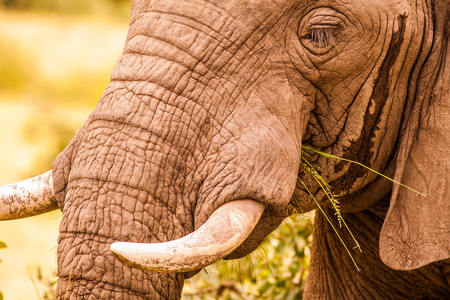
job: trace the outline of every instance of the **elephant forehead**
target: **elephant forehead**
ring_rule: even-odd
[[[216,20],[220,23],[224,24],[222,17],[237,19],[248,17],[257,18],[262,21],[268,17],[283,13],[286,7],[292,7],[293,5],[301,2],[294,0],[279,0],[275,1],[263,0],[248,0],[242,1],[238,0],[228,1],[219,1],[215,0],[203,1],[199,0],[193,1],[179,1],[175,2],[167,1],[148,0],[146,1],[141,1],[132,7],[132,23],[148,11],[175,12],[179,15],[185,16],[195,20],[207,19],[212,23]]]

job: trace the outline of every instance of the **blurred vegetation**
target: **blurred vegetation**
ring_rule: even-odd
[[[7,248],[7,247],[6,243],[5,243],[1,241],[0,242],[0,249],[2,249]],[[3,300],[3,295],[0,290],[0,300]],[[1,264],[1,260],[0,258],[0,262]]]
[[[302,297],[309,266],[313,224],[312,225],[313,214],[305,215],[295,215],[285,220],[265,241],[255,252],[240,260],[222,261],[208,267],[190,280],[186,281],[182,299],[187,300],[192,299],[200,300],[219,299],[236,300],[240,299],[255,300],[259,299],[288,300],[301,299]]]
[[[92,46],[91,40],[85,38],[93,35],[99,26],[98,32],[107,31],[93,20],[101,19],[105,26],[118,26],[125,34],[129,12],[130,0],[77,0],[0,0],[0,25],[11,23],[13,33],[18,32],[16,24],[23,13],[23,22],[32,22],[27,28],[16,34],[8,35],[7,26],[0,26],[0,101],[13,103],[30,112],[21,128],[23,138],[43,149],[33,158],[36,162],[27,172],[34,174],[46,171],[57,154],[63,150],[92,110],[108,82],[115,60],[111,59],[106,65],[96,56],[89,60],[76,54]],[[182,299],[301,299],[309,265],[309,257],[312,234],[312,222],[311,217],[294,216],[285,221],[280,227],[269,236],[260,248],[248,257],[240,260],[220,262],[209,267],[186,282]],[[30,276],[41,299],[55,299],[56,274],[54,264],[35,268]],[[46,42],[33,31],[37,24],[45,24],[42,30],[47,34],[62,34],[65,43],[72,43],[66,48],[47,53],[48,49],[41,49]],[[113,48],[107,41],[101,41],[97,51]],[[59,58],[76,48],[75,56]],[[39,62],[37,57],[41,51],[44,58]],[[56,67],[48,67],[57,60]],[[38,290],[37,285],[46,287]],[[50,269],[52,276],[46,275]],[[99,35],[95,40],[103,38]],[[20,39],[27,42],[21,44]],[[120,55],[120,48],[116,55]]]
[[[99,74],[72,74],[67,78],[61,80],[39,76],[39,70],[29,54],[24,53],[23,49],[12,43],[3,42],[0,35],[0,92],[11,101],[18,101],[25,102],[28,107],[32,109],[33,113],[23,126],[23,136],[31,144],[36,143],[43,138],[47,141],[51,141],[42,157],[36,157],[37,161],[51,162],[57,154],[63,150],[78,129],[79,124],[75,124],[63,116],[58,117],[56,110],[64,106],[68,110],[74,106],[83,107],[93,107],[107,83],[107,77]],[[47,165],[40,168],[36,165],[29,173],[41,173]],[[86,85],[86,81],[91,82],[93,85]],[[59,101],[58,107],[54,105]]]
[[[0,29],[0,101],[14,102],[24,107],[29,113],[23,127],[23,138],[31,144],[44,144],[45,149],[36,155],[36,164],[27,172],[31,175],[48,170],[57,154],[63,150],[95,106],[109,80],[109,76],[120,53],[116,44],[123,42],[115,36],[99,36],[110,27],[122,28],[118,32],[125,36],[128,20],[130,1],[115,0],[83,1],[47,0],[0,0],[0,18],[2,22]],[[96,52],[104,51],[112,46],[115,54],[100,53],[89,56],[82,56],[92,48]],[[61,40],[66,40],[71,45],[61,46],[49,38],[52,34],[59,36]],[[110,46],[112,37],[118,41]],[[93,32],[98,32],[98,37],[93,37]],[[101,4],[105,4],[105,9],[101,9]],[[46,42],[54,43],[46,46]],[[121,15],[127,16],[122,20]],[[18,22],[22,17],[23,23]]]
[[[111,14],[116,17],[129,19],[129,9],[131,0],[97,0],[93,1],[87,0],[75,0],[77,1],[69,0],[0,0],[0,7],[7,9],[38,12],[51,12],[60,14],[77,15],[89,13],[98,15]]]
[[[18,2],[0,0],[0,140],[1,185],[31,177],[48,170],[57,154],[63,150],[94,108],[108,82],[112,70],[122,51],[127,30],[130,1],[124,1],[118,4],[105,0],[93,1],[92,6],[73,12],[64,9],[62,3],[81,3],[76,1],[52,1],[60,4],[54,6],[46,5],[34,10],[33,5],[52,2],[40,1]],[[0,240],[5,240],[9,247],[0,253],[3,261],[0,265],[0,290],[5,299],[55,299],[56,263],[56,241],[57,225],[49,231],[49,223],[57,224],[60,217],[56,212],[37,217],[16,221],[1,222]],[[104,9],[99,5],[107,3]]]
[[[56,268],[55,266],[53,273],[52,271],[52,276],[48,277],[43,274],[42,269],[41,267],[37,267],[36,274],[36,278],[37,282],[41,283],[41,285],[45,286],[45,288],[41,293],[40,298],[44,299],[45,300],[55,300],[56,298],[56,289],[57,279],[56,272]]]

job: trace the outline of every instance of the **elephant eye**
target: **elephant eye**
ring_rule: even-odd
[[[322,25],[318,25],[312,26],[308,29],[306,29],[304,34],[300,39],[302,44],[312,53],[316,55],[321,55],[325,54],[333,48],[336,44],[336,35],[340,29],[338,28],[340,27],[333,24],[329,24]]]
[[[335,36],[332,28],[326,27],[318,27],[316,28],[311,28],[309,35],[306,37],[308,38],[320,48],[331,45],[335,46]]]
[[[313,55],[318,56],[329,55],[336,54],[343,38],[347,35],[342,33],[346,32],[347,25],[346,22],[347,18],[335,10],[327,7],[321,7],[311,11],[303,17],[298,24],[297,35],[303,47]]]

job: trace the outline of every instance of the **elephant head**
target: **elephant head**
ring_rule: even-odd
[[[239,0],[184,0],[172,1],[134,0],[132,4],[130,26],[124,51],[95,110],[67,147],[55,160],[52,171],[24,183],[2,188],[0,219],[20,218],[59,208],[63,212],[58,243],[58,297],[113,299],[176,299],[180,297],[183,281],[214,261],[242,257],[253,251],[269,233],[279,225],[292,207],[305,212],[316,208],[310,192],[328,212],[329,203],[319,184],[310,180],[300,165],[303,144],[351,160],[358,161],[426,194],[416,194],[356,165],[314,154],[309,157],[310,162],[340,198],[344,218],[362,243],[363,254],[354,254],[363,269],[360,273],[353,269],[321,215],[317,214],[311,267],[305,297],[313,299],[359,299],[394,295],[440,297],[450,291],[446,278],[450,271],[450,208],[448,198],[450,144],[447,133],[450,129],[448,38],[449,3],[441,0],[361,1]],[[401,284],[394,285],[391,278],[396,278]]]

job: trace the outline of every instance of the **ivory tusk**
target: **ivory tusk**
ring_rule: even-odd
[[[10,220],[28,217],[44,213],[58,208],[55,198],[55,192],[54,194],[52,171],[49,171],[45,173],[24,181],[0,187],[0,220]]]
[[[257,224],[266,206],[262,204],[252,200],[238,200],[227,203],[218,208],[202,226],[195,231],[179,239],[161,243],[144,243],[116,242],[111,245],[110,250],[123,261],[130,265],[141,269],[160,272],[186,272],[200,269],[225,257],[237,248],[248,236]]]

